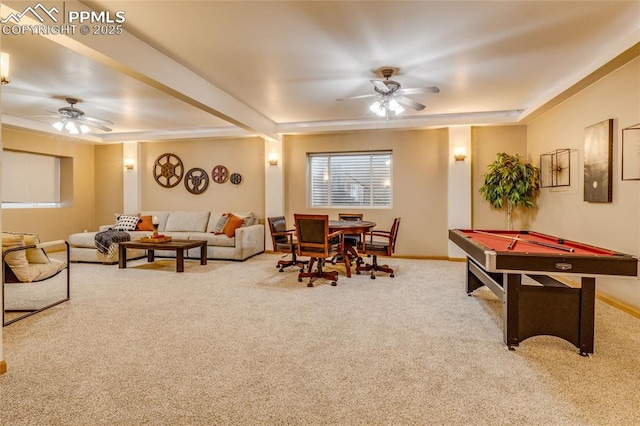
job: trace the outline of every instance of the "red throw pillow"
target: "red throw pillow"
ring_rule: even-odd
[[[243,225],[243,218],[238,217],[232,214],[229,214],[228,219],[222,230],[223,234],[224,233],[230,238],[234,237],[236,229]]]
[[[154,230],[152,220],[152,216],[150,215],[145,215],[141,216],[136,228],[136,230],[143,231],[152,231]]]

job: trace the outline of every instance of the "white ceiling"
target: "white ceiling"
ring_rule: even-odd
[[[113,121],[113,132],[92,132],[87,140],[99,142],[256,134],[269,137],[282,133],[517,122],[619,54],[640,42],[640,1],[156,1],[97,1],[41,2],[47,7],[54,5],[65,11],[87,9],[125,13],[122,35],[75,36],[1,35],[2,51],[11,54],[11,83],[2,87],[2,123],[51,132],[52,119],[36,118],[66,105],[64,97],[80,98],[79,108],[89,116]],[[421,112],[410,111],[389,121],[374,116],[366,107],[370,99],[336,101],[340,98],[374,93],[371,78],[378,78],[374,72],[385,65],[401,68],[395,78],[404,88],[438,86],[441,93],[409,96],[427,107]],[[20,12],[37,1],[3,1],[2,18],[13,12]]]

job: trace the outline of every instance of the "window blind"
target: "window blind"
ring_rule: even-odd
[[[53,156],[3,150],[2,165],[2,198],[3,208],[5,203],[12,204],[17,203],[27,207],[27,205],[35,206],[60,202],[60,159]]]
[[[391,174],[392,158],[392,152],[359,153],[308,154],[310,202],[311,207],[390,207],[392,202]]]

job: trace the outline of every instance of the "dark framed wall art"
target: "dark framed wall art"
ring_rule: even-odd
[[[622,180],[640,180],[640,123],[633,126],[628,127],[622,130]]]
[[[571,153],[569,149],[557,149],[554,151],[540,155],[540,184],[541,188],[571,186],[570,173],[570,155]]]
[[[613,177],[612,172],[613,124],[613,119],[608,119],[585,128],[584,155],[584,202],[604,203],[612,201],[612,181]]]

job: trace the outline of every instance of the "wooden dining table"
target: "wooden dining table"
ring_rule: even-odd
[[[341,230],[344,235],[360,235],[365,233],[377,226],[375,222],[357,220],[359,221],[335,220],[329,220],[329,233]],[[345,265],[347,277],[351,277],[350,255],[356,258],[358,257],[357,248],[346,242],[344,242],[341,255],[342,254]]]

